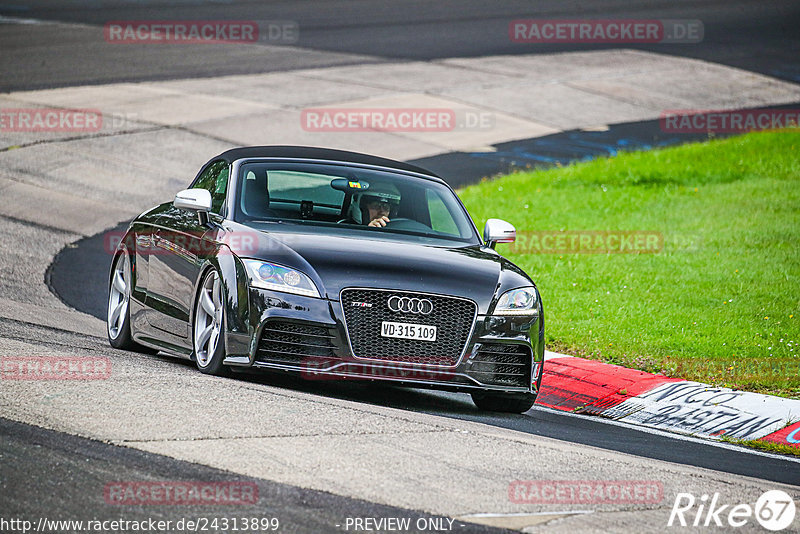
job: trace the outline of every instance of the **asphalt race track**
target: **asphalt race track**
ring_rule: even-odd
[[[18,306],[0,315],[0,356],[14,353],[108,355],[126,381],[100,386],[90,396],[78,390],[38,391],[35,407],[14,400],[15,383],[0,401],[0,516],[99,519],[230,517],[226,507],[115,507],[103,502],[103,485],[113,480],[190,480],[247,482],[257,485],[261,505],[235,508],[236,515],[275,516],[285,532],[345,531],[344,522],[351,517],[410,517],[413,522],[456,517],[452,530],[460,532],[495,532],[474,517],[477,513],[520,514],[529,511],[488,499],[492,476],[506,481],[519,477],[595,479],[661,477],[667,490],[661,507],[596,508],[595,519],[583,520],[581,505],[532,513],[526,523],[568,532],[592,527],[599,532],[661,531],[675,491],[726,492],[746,503],[778,483],[800,488],[800,460],[536,407],[524,415],[489,415],[479,412],[466,395],[352,383],[306,381],[284,375],[248,374],[210,381],[195,371],[191,362],[158,355],[129,354],[111,350],[92,317],[104,320],[109,256],[102,241],[113,222],[78,235],[58,224],[57,217],[29,217],[0,202],[6,245],[0,245],[0,269],[11,282],[0,282],[0,301]],[[131,82],[197,79],[344,66],[387,65],[415,61],[611,50],[615,45],[527,45],[508,42],[508,21],[529,18],[659,18],[703,20],[705,32],[702,45],[627,45],[623,48],[716,63],[800,84],[800,5],[796,2],[699,1],[502,2],[459,1],[423,2],[246,2],[68,1],[0,3],[0,92]],[[442,175],[457,187],[518,166],[563,163],[632,148],[650,148],[705,138],[705,134],[675,137],[660,133],[657,120],[619,121],[600,131],[577,129],[492,144],[492,150],[456,150],[412,159]],[[102,40],[102,25],[109,20],[221,19],[296,22],[301,36],[297,43],[267,43],[263,46],[205,45],[200,54],[188,46],[110,46]],[[52,295],[67,307],[85,314],[45,315]],[[228,139],[207,134],[201,141],[211,157]],[[128,425],[112,423],[117,401],[131,411]],[[4,177],[27,167],[15,159],[0,161]],[[479,466],[482,452],[499,464],[511,459],[500,477],[489,462]],[[174,190],[182,181],[172,172],[185,163],[170,162],[165,171]],[[36,140],[20,149],[3,145],[0,159],[41,144]],[[454,439],[463,434],[475,437],[475,450]],[[38,165],[60,165],[56,149]],[[145,124],[143,134],[160,135],[162,127]],[[450,456],[438,458],[430,448],[449,447]],[[520,524],[508,521],[495,524],[518,530]],[[798,108],[785,103],[760,107]],[[23,248],[7,244],[18,237]]]
[[[282,530],[301,532],[323,532],[344,524],[347,517],[409,517],[413,523],[429,520],[432,516],[320,492],[274,483],[261,479],[248,479],[199,465],[176,461],[168,458],[25,425],[0,418],[0,452],[4,458],[3,487],[0,491],[5,510],[24,510],[26,515],[54,519],[58,517],[80,517],[83,510],[93,510],[92,520],[108,521],[120,518],[120,507],[107,506],[97,488],[102,487],[109,472],[120,480],[197,480],[254,484],[259,499],[270,503],[266,510],[261,504],[237,507],[237,517],[264,517],[277,518],[283,526]],[[132,521],[155,521],[205,518],[209,521],[232,516],[225,507],[196,505],[184,507],[178,515],[168,507],[153,509],[126,507],[125,519]],[[454,526],[459,532],[472,533],[504,532],[502,530],[459,521]],[[29,484],[30,479],[38,481],[36,485]],[[13,486],[18,491],[7,491]]]
[[[0,48],[7,52],[0,57],[2,72],[14,74],[0,79],[0,90],[43,88],[70,85],[241,74],[364,62],[477,56],[498,54],[549,53],[577,48],[554,44],[529,45],[510,43],[507,37],[508,22],[517,19],[630,18],[701,19],[705,28],[703,46],[675,45],[629,45],[625,47],[698,58],[795,81],[800,80],[800,31],[800,6],[791,0],[764,2],[704,0],[684,0],[672,2],[602,0],[590,3],[558,1],[509,1],[488,5],[480,0],[428,2],[394,2],[390,0],[347,2],[226,2],[180,1],[169,7],[161,2],[133,2],[120,4],[112,0],[81,2],[39,0],[17,5],[10,3],[0,5],[1,16],[79,23],[88,26],[60,28],[30,26],[17,28],[0,39]],[[211,47],[200,56],[187,55],[180,47],[168,51],[161,47],[105,47],[96,40],[97,29],[110,20],[184,19],[217,19],[298,22],[302,33],[302,52],[291,51],[263,54],[249,46],[232,54],[229,47]],[[580,50],[607,49],[614,45],[580,45]],[[69,54],[64,53],[63,43],[69,43]]]

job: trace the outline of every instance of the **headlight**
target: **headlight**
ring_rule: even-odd
[[[308,276],[298,271],[276,264],[255,260],[243,259],[250,281],[250,286],[266,289],[320,298],[317,288]]]
[[[525,287],[506,291],[499,299],[494,311],[494,315],[536,315],[538,312],[538,302],[535,288],[531,287]]]

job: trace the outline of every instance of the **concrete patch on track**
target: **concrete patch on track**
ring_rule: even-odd
[[[734,109],[798,101],[800,87],[794,84],[707,62],[630,50],[611,50],[599,54],[594,51],[532,56],[512,56],[444,60],[446,64],[468,67],[517,78],[514,83],[499,79],[488,85],[451,86],[442,94],[466,103],[527,118],[564,130],[589,126],[657,118],[665,109]]]
[[[630,50],[614,50],[556,54],[359,65],[206,79],[83,87],[9,93],[3,98],[19,104],[69,108],[99,108],[108,117],[127,118],[135,123],[185,128],[236,144],[305,144],[360,150],[367,148],[398,159],[419,158],[453,150],[464,150],[576,128],[656,118],[666,109],[728,109],[800,101],[800,88],[794,84],[701,61]],[[303,109],[320,106],[335,109],[401,109],[438,108],[490,119],[473,125],[465,121],[450,131],[373,131],[356,133],[344,131],[309,131],[301,122]]]
[[[0,418],[0,454],[3,458],[3,482],[0,493],[6,525],[11,522],[8,518],[30,517],[32,530],[40,517],[51,519],[42,522],[39,532],[82,532],[102,530],[89,525],[89,520],[110,523],[122,519],[130,526],[110,529],[114,532],[184,532],[188,531],[221,532],[242,531],[244,517],[253,531],[279,530],[314,534],[333,531],[336,526],[347,524],[348,518],[401,518],[404,524],[422,529],[444,525],[460,533],[488,534],[505,532],[468,522],[460,523],[446,518],[426,515],[413,510],[394,508],[229,473],[202,466],[17,423]],[[235,516],[238,528],[232,528]],[[71,528],[62,522],[72,522]]]
[[[152,125],[133,120],[132,117],[112,112],[103,114],[100,110],[90,105],[85,107],[72,106],[67,102],[61,103],[55,102],[49,105],[31,104],[0,96],[0,151],[12,150],[36,144],[104,136],[118,135],[128,132],[154,129]]]

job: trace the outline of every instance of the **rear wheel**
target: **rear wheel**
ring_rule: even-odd
[[[474,404],[482,410],[497,412],[512,413],[525,413],[533,407],[537,396],[533,394],[510,394],[488,393],[471,393]]]
[[[195,307],[193,330],[193,344],[196,363],[198,368],[202,373],[220,376],[227,376],[231,370],[221,362],[225,359],[224,326],[224,307],[222,295],[221,280],[216,270],[211,269],[204,277],[196,300]]]

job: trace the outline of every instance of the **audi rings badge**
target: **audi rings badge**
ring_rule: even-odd
[[[403,297],[394,295],[388,298],[388,306],[391,311],[395,312],[428,315],[433,311],[433,304],[429,299],[423,298]]]

